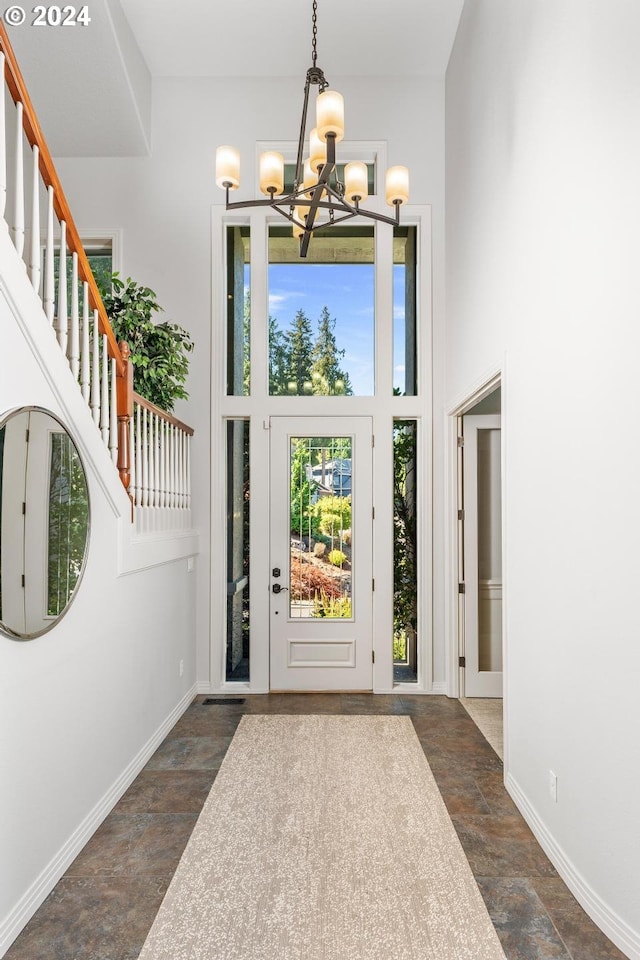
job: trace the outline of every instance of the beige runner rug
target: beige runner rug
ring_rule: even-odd
[[[141,953],[140,960],[505,960],[504,954],[409,717],[397,716],[245,716],[240,724]]]

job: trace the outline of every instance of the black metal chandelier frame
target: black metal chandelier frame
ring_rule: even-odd
[[[307,70],[298,145],[294,189],[285,195],[276,195],[276,187],[269,187],[269,199],[230,202],[229,197],[233,183],[225,180],[222,185],[225,190],[227,210],[266,206],[270,207],[302,232],[300,236],[300,258],[306,257],[312,235],[323,228],[333,226],[348,219],[359,216],[397,226],[400,222],[400,200],[394,200],[395,218],[374,211],[362,209],[359,204],[361,197],[354,197],[351,204],[344,196],[344,184],[337,178],[336,157],[336,135],[329,132],[326,137],[326,160],[318,169],[318,180],[315,185],[304,187],[303,182],[303,156],[306,133],[308,108],[311,86],[318,86],[321,94],[329,85],[323,71],[317,64],[317,0],[313,0],[313,11],[312,66]],[[294,214],[295,207],[309,209],[303,221],[298,220]],[[328,220],[316,224],[318,212],[328,210]]]

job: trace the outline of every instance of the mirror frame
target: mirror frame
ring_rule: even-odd
[[[87,529],[84,553],[81,568],[72,594],[62,612],[43,629],[34,632],[22,634],[14,632],[0,618],[0,635],[14,641],[22,642],[36,639],[49,633],[63,620],[74,601],[83,578],[87,564],[91,538],[91,529],[92,509],[87,470],[74,435],[62,421],[60,417],[49,410],[38,405],[22,405],[8,410],[0,415],[0,430],[4,427],[7,421],[18,414],[36,412],[44,414],[57,423],[69,438],[73,444],[84,474],[87,497]]]

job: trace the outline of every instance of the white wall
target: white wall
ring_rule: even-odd
[[[84,576],[67,614],[48,634],[23,643],[0,636],[0,955],[48,891],[80,843],[85,841],[135,772],[134,768],[195,689],[195,577],[187,572],[186,557],[135,572],[135,544],[130,542],[130,505],[19,261],[0,220],[0,415],[25,404],[46,407],[69,425],[87,470],[91,509],[89,553]],[[24,333],[43,348],[34,353]],[[41,363],[49,370],[50,381],[42,374]],[[184,660],[184,675],[179,677],[179,661]],[[154,553],[156,562],[161,558],[161,545]]]
[[[635,494],[640,458],[629,412],[638,405],[638,358],[640,354],[638,230],[640,219],[640,60],[637,54],[640,7],[630,0],[517,0],[467,0],[446,78],[447,224],[447,398],[451,404],[472,391],[486,371],[505,361],[503,408],[506,449],[506,551],[503,559],[506,597],[508,784],[582,902],[630,956],[640,957],[639,704],[640,652],[637,609],[639,501]],[[548,791],[548,769],[558,776],[558,802],[553,804]]]
[[[211,205],[224,202],[224,194],[215,186],[214,163],[216,145],[231,142],[242,151],[242,186],[233,200],[258,197],[256,140],[297,141],[302,103],[301,83],[291,79],[163,79],[153,84],[152,156],[148,159],[58,160],[60,176],[78,224],[123,227],[124,271],[154,289],[169,318],[190,329],[195,343],[189,383],[190,403],[177,407],[177,414],[196,428],[193,444],[193,498],[196,527],[204,531],[209,527],[210,441],[211,247]],[[348,141],[388,140],[388,164],[406,163],[411,169],[411,200],[417,204],[433,203],[434,261],[434,312],[443,311],[444,245],[444,83],[429,79],[331,78],[331,83],[345,95]],[[197,593],[198,679],[205,686],[209,677],[209,575],[204,536]],[[444,680],[442,630],[437,628],[436,679]],[[224,530],[213,531],[213,549],[223,550]]]

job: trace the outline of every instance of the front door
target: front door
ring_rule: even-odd
[[[368,417],[270,418],[270,685],[272,690],[372,690],[372,423]]]

